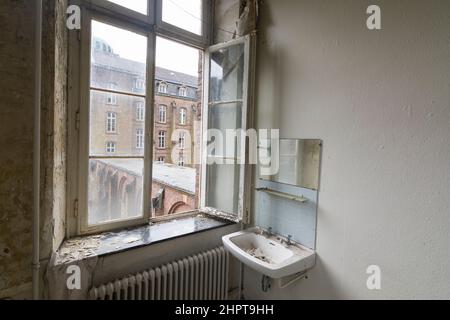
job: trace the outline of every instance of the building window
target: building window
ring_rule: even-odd
[[[117,131],[117,114],[114,112],[108,112],[107,115],[107,127],[106,129],[107,133],[116,133]]]
[[[165,157],[164,157],[161,156],[157,158],[157,162],[161,164],[164,164],[165,162]]]
[[[168,92],[168,87],[167,83],[163,82],[160,82],[158,86],[158,92],[160,93],[167,94]]]
[[[179,137],[179,148],[181,149],[185,149],[186,139],[186,134],[184,132],[180,132]]]
[[[148,20],[140,14],[111,3],[133,3],[138,1],[101,0],[95,1],[95,6],[84,6],[86,20],[82,18],[82,29],[88,31],[86,38],[103,39],[101,45],[107,54],[95,52],[97,44],[87,41],[78,41],[75,36],[69,39],[70,52],[79,52],[80,58],[72,59],[71,72],[80,71],[80,85],[69,91],[69,109],[71,116],[80,111],[80,126],[71,126],[69,133],[78,139],[70,139],[69,156],[75,163],[68,172],[68,179],[77,180],[77,188],[70,188],[67,198],[80,200],[67,203],[71,210],[76,208],[80,215],[68,215],[67,219],[74,228],[69,228],[68,237],[90,234],[148,224],[150,219],[161,213],[153,211],[151,206],[153,181],[164,175],[167,170],[171,173],[166,182],[184,185],[196,198],[193,210],[204,206],[237,215],[235,220],[246,220],[245,199],[243,183],[236,178],[245,177],[243,170],[249,166],[236,165],[233,177],[228,168],[213,165],[209,167],[208,143],[201,134],[194,135],[195,141],[191,142],[188,127],[184,127],[186,136],[180,138],[180,146],[195,150],[196,154],[205,155],[198,167],[181,169],[176,166],[189,166],[194,156],[187,153],[173,160],[174,166],[158,166],[159,172],[153,172],[150,162],[154,153],[157,160],[171,162],[172,136],[168,125],[154,124],[158,121],[175,125],[174,130],[182,124],[188,125],[194,118],[187,103],[184,108],[172,110],[170,103],[163,101],[168,94],[176,96],[193,96],[192,104],[201,104],[194,90],[197,83],[203,88],[214,88],[215,74],[224,74],[223,87],[248,85],[239,79],[250,79],[240,73],[250,70],[248,61],[253,55],[248,52],[243,53],[241,47],[247,50],[254,47],[248,43],[253,37],[239,38],[215,51],[211,51],[214,55],[205,54],[209,43],[213,9],[210,0],[192,0],[201,4],[197,21],[200,29],[194,33],[163,20],[162,4],[166,4],[165,15],[181,21],[185,10],[175,14],[177,8],[167,8],[168,0],[141,0],[148,4],[158,4],[147,8]],[[205,97],[218,96],[218,101],[205,100],[205,120],[214,116],[220,117],[217,123],[228,122],[228,118],[211,106],[219,102],[223,104],[231,99],[220,87],[218,93],[212,92]],[[180,58],[168,56],[169,63],[159,63],[157,57],[168,52],[183,52],[180,66]],[[240,109],[235,112],[238,119],[244,118],[247,102],[235,96]],[[200,68],[203,62],[219,67],[218,73],[208,74]],[[174,73],[165,77],[159,77],[157,68],[161,68],[160,72]],[[148,140],[150,130],[155,133],[152,143]],[[179,176],[180,170],[189,175],[189,181],[183,176]],[[146,90],[147,84],[154,86],[156,90]],[[168,42],[176,50],[166,50]],[[185,70],[192,70],[189,74],[178,76]],[[213,193],[225,187],[227,192]],[[149,105],[159,95],[160,101]],[[144,105],[132,104],[142,100]],[[151,146],[158,151],[146,150]],[[144,90],[132,92],[140,87]],[[145,119],[139,123],[134,119]],[[205,173],[205,180],[199,173]],[[237,65],[246,67],[235,69]],[[184,80],[173,81],[178,77]],[[150,92],[156,96],[147,96]],[[235,177],[239,168],[239,177]],[[175,136],[175,143],[180,136]]]
[[[167,106],[163,105],[160,105],[159,108],[159,122],[162,123],[166,123],[167,119]]]
[[[166,132],[164,131],[159,131],[158,138],[158,147],[164,149],[162,148],[166,148]]]
[[[144,102],[138,102],[136,105],[136,120],[139,121],[144,121],[145,119],[145,111]]]
[[[140,128],[136,130],[136,148],[139,149],[143,149],[144,147],[144,129]]]
[[[185,161],[184,156],[180,155],[178,161],[178,166],[184,167],[185,165]]]
[[[116,142],[107,142],[106,147],[106,151],[108,154],[112,154],[116,152]]]
[[[137,78],[136,78],[134,82],[134,87],[136,91],[143,91],[145,88],[145,81],[143,79]]]
[[[118,104],[117,99],[117,95],[114,93],[109,92],[107,95],[107,104],[110,105],[116,105]],[[117,85],[114,83],[109,83],[108,85],[108,89],[113,91],[117,89]]]
[[[187,121],[187,109],[185,108],[181,108],[180,111],[180,122],[178,122],[182,125],[185,125]]]
[[[188,96],[187,95],[187,88],[183,86],[184,87],[180,87],[179,90],[179,96],[184,97]]]

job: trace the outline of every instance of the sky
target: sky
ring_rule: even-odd
[[[145,63],[146,57],[147,40],[144,36],[108,25],[99,22],[93,21],[92,26],[92,32],[94,37],[99,37],[108,43],[113,48],[114,52],[124,58]],[[199,54],[198,50],[192,48],[157,36],[156,51],[156,66],[196,76],[198,75],[198,64]],[[174,24],[195,33],[199,33],[201,24],[200,18],[201,14],[201,0],[163,0],[163,21]],[[142,13],[146,13],[147,9],[147,0],[108,0],[110,1]]]

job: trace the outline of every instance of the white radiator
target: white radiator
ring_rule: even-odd
[[[95,287],[90,290],[90,300],[226,300],[228,291],[229,255],[227,251],[222,247],[218,248],[180,259],[161,266],[159,267],[147,270]]]

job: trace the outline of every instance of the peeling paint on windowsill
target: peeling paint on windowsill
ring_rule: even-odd
[[[189,216],[185,216],[144,226],[122,230],[115,232],[109,232],[97,235],[77,238],[72,239],[65,242],[53,257],[51,266],[64,265],[91,258],[114,254],[124,251],[133,249],[169,240],[228,225],[233,222],[218,217],[203,213],[196,213]]]

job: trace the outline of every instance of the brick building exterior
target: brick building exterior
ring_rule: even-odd
[[[135,211],[128,208],[117,209],[122,198],[142,200],[142,190],[120,188],[124,185],[141,186],[136,180],[142,181],[143,160],[135,158],[144,156],[145,99],[146,77],[146,65],[142,63],[122,58],[105,42],[98,38],[93,38],[91,60],[90,149],[90,155],[101,160],[91,160],[91,182],[97,179],[97,186],[94,191],[98,193],[91,197],[92,201],[100,201],[105,209],[113,209],[114,217],[121,218],[132,217]],[[153,121],[153,139],[153,170],[152,195],[154,206],[153,215],[158,216],[188,211],[198,208],[199,168],[193,165],[195,159],[199,159],[200,145],[199,141],[201,129],[201,109],[199,89],[199,76],[193,76],[157,67],[155,71]],[[128,199],[126,206],[135,207]],[[113,91],[124,92],[131,95],[119,94]],[[128,177],[127,181],[119,181],[118,176],[123,180]]]

